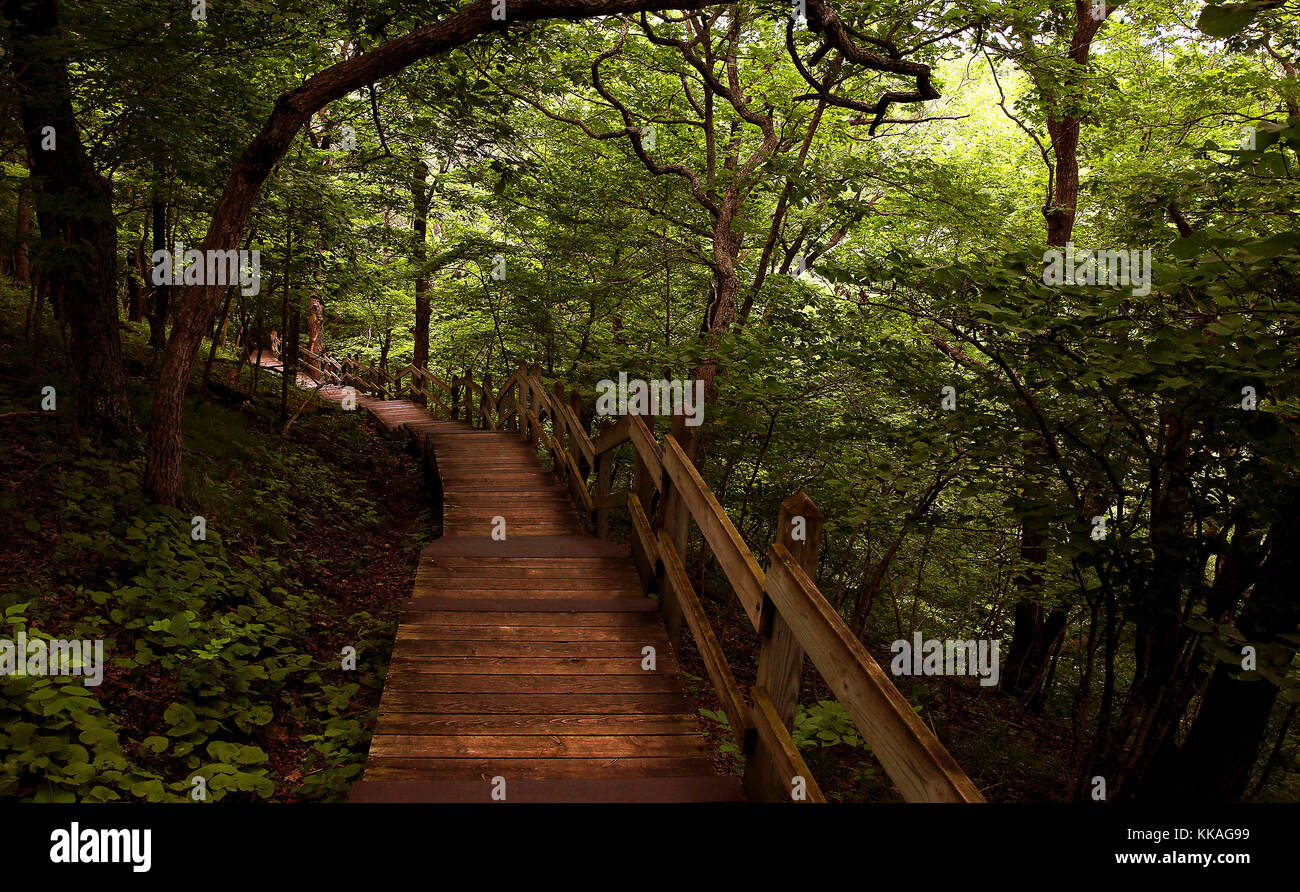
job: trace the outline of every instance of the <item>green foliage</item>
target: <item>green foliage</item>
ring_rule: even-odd
[[[276,798],[278,788],[297,799],[338,798],[360,773],[369,739],[365,714],[355,706],[360,691],[379,685],[373,673],[360,673],[354,682],[340,668],[336,651],[322,650],[315,628],[326,622],[374,661],[384,659],[392,626],[365,613],[342,617],[302,578],[315,567],[293,557],[294,542],[316,524],[371,526],[379,521],[376,504],[312,451],[271,447],[233,412],[207,407],[191,430],[192,504],[207,520],[206,541],[192,539],[191,513],[147,505],[139,487],[143,459],[84,444],[82,457],[66,459],[52,476],[51,503],[58,511],[26,531],[35,538],[52,538],[50,584],[58,599],[18,585],[6,598],[5,624],[36,636],[38,627],[58,626],[57,638],[104,639],[105,679],[99,688],[59,678],[20,676],[0,678],[0,793],[44,800],[111,800],[190,801],[195,777],[204,778],[209,801]],[[279,745],[290,735],[301,735],[301,784],[284,781],[282,768],[268,765],[267,745]]]
[[[811,706],[799,705],[792,736],[797,748],[806,749],[815,747],[826,748],[842,745],[853,748],[864,748],[865,744],[844,707],[837,701],[822,700]]]
[[[723,737],[718,749],[723,755],[742,756],[741,751],[734,737],[727,714],[722,709],[714,710],[701,707],[698,711],[700,715],[720,726],[723,732]]]

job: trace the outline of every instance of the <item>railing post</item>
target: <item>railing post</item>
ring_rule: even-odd
[[[512,419],[509,414],[515,409],[516,388],[512,376],[508,376],[507,382],[495,403],[499,430],[512,430]]]
[[[520,360],[511,387],[511,401],[515,413],[511,423],[511,430],[521,433],[524,429],[524,419],[522,415],[522,407],[525,398],[522,381],[526,371],[524,363]]]
[[[529,431],[529,442],[535,452],[540,438],[538,428],[541,420],[540,415],[541,409],[538,394],[534,392],[534,387],[540,393],[541,364],[535,361],[529,368],[527,376],[527,387],[529,394],[529,406],[537,420],[535,423],[530,420]]]
[[[687,550],[690,516],[689,511],[665,466],[663,474],[663,500],[660,511],[656,513],[659,528],[664,531],[673,545],[682,564],[686,565],[688,559]],[[665,584],[665,569],[661,560],[656,570],[661,611],[673,650],[679,649],[682,620],[681,607],[670,585]],[[685,425],[685,415],[675,414],[672,421],[672,435],[687,456],[693,456],[693,431]]]
[[[526,439],[528,435],[528,421],[526,415],[529,402],[529,392],[526,382],[528,373],[526,363],[521,359],[516,370],[515,381],[515,408],[517,425],[515,429],[520,433],[521,437]]]
[[[553,469],[562,483],[569,485],[569,468],[568,463],[560,460],[560,453],[564,451],[571,452],[570,443],[571,439],[567,424],[567,420],[562,413],[566,398],[563,386],[560,381],[554,381],[551,390],[552,410],[552,435],[555,448],[552,454]]]
[[[283,362],[283,371],[290,383],[296,386],[300,365],[300,354],[299,333],[300,317],[298,309],[294,308],[291,314],[289,331],[287,333],[289,345],[286,354],[289,358]]]
[[[472,386],[474,379],[473,368],[467,368],[460,376],[460,391],[461,397],[464,401],[464,406],[460,406],[465,412],[465,425],[474,426],[474,390]]]
[[[471,416],[475,418],[475,426],[486,430],[489,426],[485,413],[485,402],[483,386],[480,381],[477,388],[479,395],[476,401],[473,395],[475,388],[471,387],[467,389],[467,398],[470,404],[469,409]],[[467,373],[468,382],[473,382],[473,372],[471,368]]]
[[[778,718],[791,730],[798,708],[804,652],[788,624],[765,594],[759,621],[760,650],[755,685],[766,689]],[[815,578],[824,519],[821,512],[806,494],[797,492],[781,504],[777,522],[776,541],[785,546],[810,578]],[[791,795],[793,779],[779,776],[774,756],[760,740],[755,741],[755,750],[746,761],[744,784],[748,798],[757,801],[783,801]]]
[[[568,393],[568,406],[572,415],[572,421],[577,427],[570,432],[571,438],[571,453],[574,459],[574,464],[578,471],[584,485],[587,477],[593,469],[589,466],[584,467],[585,459],[573,441],[578,432],[589,435],[589,431],[582,428],[582,402],[581,395],[576,388],[571,388]]]
[[[602,502],[610,495],[613,475],[615,451],[612,449],[595,456],[595,464],[594,471],[596,482],[595,500],[596,504],[593,521],[596,535],[600,538],[608,538],[610,522],[610,508]]]
[[[490,429],[495,429],[497,425],[493,418],[493,414],[496,409],[493,379],[490,371],[485,371],[483,383],[483,393],[481,399],[481,406],[485,421],[485,425]]]
[[[655,494],[655,485],[648,468],[637,450],[632,449],[633,466],[632,489],[641,501],[643,508],[652,517],[654,513],[653,499]],[[645,425],[653,438],[654,432],[652,422]]]

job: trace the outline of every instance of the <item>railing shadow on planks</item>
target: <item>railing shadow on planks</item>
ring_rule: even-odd
[[[630,522],[632,555],[647,594],[657,593],[673,647],[678,645],[683,624],[689,629],[738,746],[746,756],[744,787],[750,801],[826,801],[791,737],[805,653],[842,705],[905,800],[927,802],[983,802],[982,795],[813,582],[823,516],[808,496],[798,492],[783,503],[765,572],[688,456],[689,432],[679,415],[661,443],[638,414],[605,420],[593,440],[582,420],[580,393],[555,380],[548,391],[539,364],[519,366],[498,389],[488,373],[480,383],[469,374],[444,378],[410,364],[393,375],[352,358],[341,361],[302,349],[300,367],[319,383],[349,387],[387,399],[410,398],[440,411],[447,417],[487,429],[516,431],[533,446],[549,453],[556,478],[566,485],[599,537],[609,537],[611,511],[625,510]],[[692,521],[728,581],[760,640],[756,680],[745,699],[686,571],[684,561]],[[618,451],[631,446],[632,471],[629,489],[611,493]],[[436,475],[436,456],[423,455],[426,468]],[[803,538],[792,536],[796,517],[802,517]]]

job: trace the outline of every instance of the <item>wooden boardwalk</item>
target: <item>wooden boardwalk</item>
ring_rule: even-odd
[[[982,803],[983,796],[815,584],[824,515],[807,495],[798,491],[782,502],[763,567],[690,457],[691,429],[681,415],[661,438],[638,413],[603,419],[594,433],[580,392],[522,362],[498,388],[489,373],[441,376],[412,364],[392,373],[359,361],[300,350],[300,360],[327,399],[348,395],[384,429],[411,442],[444,510],[444,536],[423,550],[413,596],[405,606],[364,777],[351,790],[356,801],[763,801],[826,802],[793,737],[805,661],[810,662],[843,707],[904,800],[921,802]],[[757,667],[748,691],[742,689],[685,568],[693,524],[703,554],[713,558],[758,639]],[[700,727],[685,698],[674,649],[689,631],[735,746],[745,755],[744,781],[715,775]],[[611,510],[626,513],[631,546],[608,542]],[[438,419],[403,395],[424,399],[452,421]],[[631,459],[630,473],[617,474],[620,450]],[[545,473],[536,456],[544,448],[554,467]],[[585,536],[581,518],[591,518],[597,536]]]
[[[422,550],[412,598],[404,605],[363,780],[353,785],[352,801],[486,802],[491,801],[734,801],[742,798],[738,778],[716,776],[699,722],[686,701],[680,671],[655,602],[646,597],[626,546],[587,535],[566,489],[540,463],[534,450],[514,432],[477,430],[461,422],[436,420],[415,402],[359,397],[356,404],[388,432],[412,437],[425,455],[434,454],[443,497],[443,536]],[[341,392],[327,387],[321,395],[337,400]]]

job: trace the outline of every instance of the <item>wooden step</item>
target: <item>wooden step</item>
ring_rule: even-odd
[[[506,777],[507,801],[605,802],[740,801],[738,779],[715,776],[707,736],[686,697],[682,674],[654,600],[646,597],[626,544],[605,541],[583,533],[583,520],[565,486],[543,467],[535,449],[513,432],[476,431],[461,423],[434,420],[425,410],[407,401],[368,400],[362,404],[381,427],[432,452],[441,478],[444,536],[423,548],[411,596],[403,605],[363,780],[353,786],[354,801],[490,801],[490,778]],[[496,518],[504,518],[506,539],[493,539]],[[646,647],[654,648],[654,669],[645,669]]]
[[[550,780],[506,779],[504,801],[520,803],[703,803],[744,801],[740,783],[736,777],[705,776]],[[349,801],[380,803],[458,803],[493,802],[493,790],[501,788],[489,781],[363,781],[352,784]]]
[[[496,541],[487,536],[449,536],[435,540],[421,551],[422,557],[523,558],[529,557],[554,558],[605,558],[616,557],[629,558],[630,552],[627,545],[598,539],[593,536],[568,535],[564,536],[537,536],[508,538],[503,541]]]

